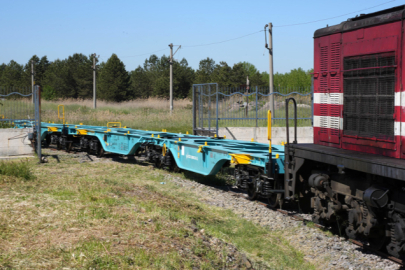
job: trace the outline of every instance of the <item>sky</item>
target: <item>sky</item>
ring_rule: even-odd
[[[74,0],[64,1],[54,0],[18,1],[0,0],[0,63],[9,63],[11,59],[23,65],[35,54],[40,57],[47,55],[48,60],[64,59],[75,53],[92,54],[100,55],[100,61],[107,61],[113,52],[123,61],[128,71],[133,70],[140,65],[153,53],[160,57],[169,54],[169,44],[182,45],[174,57],[177,61],[185,57],[192,68],[198,69],[200,60],[210,57],[217,63],[224,61],[231,66],[236,63],[246,61],[252,63],[260,71],[269,71],[269,56],[265,46],[264,25],[271,22],[273,26],[274,72],[284,73],[300,67],[306,70],[313,68],[313,33],[317,29],[337,24],[361,13],[369,13],[405,4],[403,0],[350,0],[330,1],[308,0],[304,1],[246,0],[173,0],[169,1],[157,0],[118,0],[112,1]],[[230,41],[211,45],[193,46],[226,41]],[[306,23],[321,20],[313,23]]]

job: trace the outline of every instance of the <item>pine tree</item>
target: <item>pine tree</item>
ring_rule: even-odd
[[[23,77],[23,66],[19,64],[13,60],[11,60],[4,68],[2,72],[0,80],[0,84],[1,86],[12,87],[17,87],[22,86],[26,87],[30,85],[28,83],[28,85],[24,82]]]
[[[211,83],[213,82],[211,76],[215,69],[215,61],[212,59],[208,57],[205,59],[200,61],[199,64],[199,68],[196,72],[195,79],[195,83]]]
[[[63,98],[70,97],[72,85],[67,82],[72,81],[69,79],[70,73],[69,75],[67,64],[67,60],[61,60],[57,59],[50,64],[46,71],[42,82],[43,86],[43,91],[47,91],[51,93],[56,93],[54,94],[49,94],[49,97],[58,98]]]
[[[97,94],[100,99],[110,101],[117,101],[117,102],[125,100],[130,97],[129,93],[130,83],[130,78],[128,73],[125,68],[125,66],[122,61],[118,58],[116,54],[112,54],[112,55],[105,64],[100,72],[99,77],[98,90]]]
[[[232,73],[232,69],[226,62],[222,61],[221,61],[219,65],[216,65],[211,77],[212,82],[214,82],[218,83],[219,87],[229,87],[232,85],[231,80]]]
[[[131,99],[142,98],[147,98],[151,95],[152,89],[150,81],[147,75],[147,72],[140,66],[138,66],[135,70],[130,73],[131,81],[130,79],[131,87],[130,85],[131,93]]]

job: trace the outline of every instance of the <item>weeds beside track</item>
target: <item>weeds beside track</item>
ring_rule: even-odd
[[[155,169],[147,164],[135,165],[128,161],[118,159],[116,163],[106,159],[94,159],[93,163],[80,160],[79,154],[66,154],[60,151],[45,150],[50,163],[38,165],[32,159],[29,164],[36,179],[32,181],[1,182],[0,190],[0,268],[36,268],[47,269],[67,267],[71,268],[148,269],[191,269],[195,267],[200,269],[237,268],[249,268],[249,262],[256,269],[314,269],[303,259],[303,255],[287,243],[279,231],[271,232],[249,221],[242,219],[232,212],[207,205],[201,202],[190,192],[170,183],[161,184],[167,172]],[[247,257],[246,261],[241,255],[230,255],[230,248],[234,246]]]

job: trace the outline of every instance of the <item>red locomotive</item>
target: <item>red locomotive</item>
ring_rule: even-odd
[[[287,142],[285,163],[284,196],[287,200],[296,199],[301,201],[301,205],[306,205],[312,208],[314,221],[324,223],[333,223],[340,222],[345,226],[346,234],[351,238],[367,240],[374,248],[384,248],[391,254],[398,257],[405,253],[405,85],[404,49],[405,5],[369,14],[363,14],[336,25],[316,30],[314,36],[314,121],[314,144],[301,144]]]

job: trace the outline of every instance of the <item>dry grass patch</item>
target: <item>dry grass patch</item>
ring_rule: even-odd
[[[252,258],[255,269],[266,268],[293,269],[313,268],[303,260],[303,256],[293,248],[276,232],[270,232],[227,211],[206,205],[200,202],[189,192],[169,183],[163,186],[159,184],[167,173],[149,166],[99,160],[95,162],[79,163],[77,159],[61,152],[51,152],[58,155],[60,163],[49,156],[50,163],[38,165],[33,160],[30,165],[37,180],[31,181],[18,180],[12,181],[3,181],[0,188],[0,268],[33,268],[37,269],[70,268],[103,269],[194,269],[245,268],[251,264],[247,258]]]
[[[57,109],[59,104],[65,105],[65,118],[68,123],[105,126],[109,122],[120,122],[125,126],[136,129],[149,130],[159,130],[166,129],[170,132],[180,132],[184,133],[187,131],[192,132],[192,109],[191,101],[187,99],[174,101],[174,110],[173,114],[169,114],[169,101],[165,99],[152,98],[121,102],[109,102],[101,101],[97,103],[97,110],[92,109],[92,100],[83,100],[67,99],[56,101],[45,101],[42,105],[42,121],[49,122],[62,123],[58,118]]]

